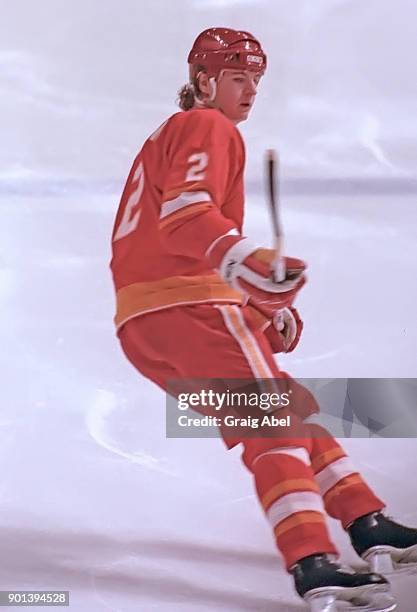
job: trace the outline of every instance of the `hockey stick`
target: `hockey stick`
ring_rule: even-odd
[[[283,241],[284,237],[280,214],[279,181],[279,158],[275,150],[268,150],[266,155],[267,167],[268,202],[271,215],[274,243],[274,247],[276,252],[274,260],[272,264],[272,272],[275,282],[282,282],[286,277],[285,262],[283,256]]]

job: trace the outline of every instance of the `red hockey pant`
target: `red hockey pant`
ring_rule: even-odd
[[[254,477],[257,495],[274,532],[278,548],[284,557],[287,569],[303,557],[317,553],[338,553],[329,536],[325,520],[325,512],[339,520],[345,529],[356,518],[384,508],[384,503],[378,499],[357,471],[342,448],[331,435],[323,430],[320,438],[320,426],[301,424],[302,428],[309,428],[308,433],[301,438],[250,438],[238,440],[243,446],[242,460]],[[286,375],[277,367],[269,344],[262,332],[256,330],[246,309],[233,305],[197,305],[176,307],[140,316],[127,322],[119,332],[122,347],[127,357],[138,371],[165,390],[169,379],[210,378],[239,379],[279,378]],[[234,444],[225,440],[229,448]]]

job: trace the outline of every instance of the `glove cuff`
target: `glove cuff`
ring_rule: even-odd
[[[240,236],[232,235],[228,233],[215,241],[208,249],[207,254],[212,264],[218,271],[220,275],[226,282],[230,283],[236,277],[238,268],[243,261],[258,248],[257,246],[248,239]]]

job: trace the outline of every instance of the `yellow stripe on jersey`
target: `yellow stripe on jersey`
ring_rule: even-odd
[[[216,273],[192,277],[182,276],[169,277],[158,281],[132,283],[119,289],[116,294],[116,310],[115,323],[118,330],[130,319],[143,314],[179,305],[209,303],[242,304],[242,295],[228,286]]]
[[[196,182],[184,184],[169,191],[164,191],[163,198],[164,196],[164,201],[174,199],[182,193],[186,192],[201,191],[201,181],[196,181]]]

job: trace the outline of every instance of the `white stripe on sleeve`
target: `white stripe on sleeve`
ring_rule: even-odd
[[[309,466],[311,465],[309,454],[305,448],[301,447],[287,447],[285,448],[277,448],[266,451],[257,456],[254,460],[251,467],[255,465],[257,461],[263,457],[270,455],[276,455],[274,454],[285,455],[290,456],[299,460],[306,465]]]
[[[162,203],[161,207],[160,220],[167,216],[181,209],[189,206],[193,204],[205,202],[211,202],[211,197],[209,193],[205,191],[195,191],[191,192],[184,192],[175,198],[171,200],[166,201]]]

